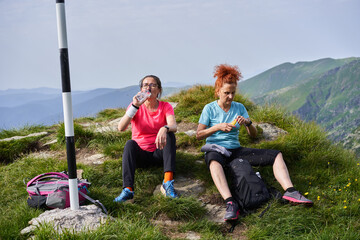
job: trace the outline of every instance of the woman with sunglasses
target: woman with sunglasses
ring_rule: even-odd
[[[169,103],[165,102],[159,101],[162,91],[161,81],[157,76],[149,75],[141,79],[139,83],[141,91],[133,97],[132,101],[129,105],[125,114],[119,123],[118,127],[119,131],[125,131],[131,122],[132,134],[132,139],[128,140],[124,148],[122,163],[123,190],[119,196],[115,198],[114,202],[124,202],[134,198],[134,181],[135,169],[160,165],[164,165],[164,180],[160,189],[165,196],[172,198],[178,198],[177,194],[174,189],[173,182],[173,174],[175,170],[175,166],[176,142],[174,134],[177,130],[173,107]],[[151,92],[144,99],[138,97],[145,92]]]

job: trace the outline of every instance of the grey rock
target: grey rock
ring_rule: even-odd
[[[43,146],[43,147],[52,145],[53,144],[57,143],[57,139],[54,139],[50,141],[45,143]]]
[[[201,236],[198,234],[192,231],[190,231],[186,233],[186,239],[192,240],[196,240],[201,239]]]
[[[47,132],[40,132],[38,133],[34,133],[24,136],[14,136],[9,138],[1,139],[0,140],[1,141],[6,141],[17,140],[29,137],[40,136],[46,135],[49,133]]]
[[[173,102],[169,102],[170,105],[175,109],[178,104],[179,103]]]
[[[103,154],[95,154],[93,155],[92,155],[88,157],[86,157],[85,162],[88,162],[96,165],[101,164],[105,161],[105,155]]]
[[[263,129],[263,137],[264,137],[266,141],[272,141],[276,139],[280,136],[288,133],[284,130],[272,124],[268,123],[260,123],[256,125]]]
[[[187,130],[189,131],[185,131],[184,133],[189,136],[193,136],[196,135],[196,131],[194,130]]]
[[[175,178],[174,185],[174,187],[176,191],[180,196],[187,197],[191,196],[197,198],[205,191],[204,183],[202,181],[194,179],[182,177],[178,177],[180,178]],[[224,217],[226,210],[225,205],[216,205],[208,203],[202,203],[203,205],[207,210],[206,218],[210,220],[211,221],[218,223],[224,223],[223,217]],[[160,189],[161,185],[158,185],[155,189],[153,193],[156,194],[161,194]],[[160,223],[154,222],[155,224],[159,224]],[[162,222],[163,226],[164,222]]]
[[[207,216],[206,216],[209,221],[212,221],[218,223],[224,223],[224,218],[223,218],[226,212],[225,204],[220,206],[221,205],[205,204],[205,208],[206,208],[208,212]]]
[[[85,205],[87,206],[82,206],[77,210],[71,210],[70,208],[62,209],[55,209],[47,211],[41,214],[37,217],[29,221],[30,226],[24,228],[21,232],[21,234],[29,233],[36,229],[36,227],[41,226],[41,224],[48,223],[52,225],[55,231],[61,234],[64,230],[68,230],[76,232],[86,231],[90,231],[95,230],[107,221],[114,220],[114,218],[103,213],[100,208],[94,205]]]

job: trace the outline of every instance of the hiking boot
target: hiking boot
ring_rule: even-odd
[[[133,199],[134,195],[134,192],[129,190],[128,188],[124,188],[119,196],[114,199],[114,202],[124,202],[128,200]]]
[[[313,204],[314,203],[310,200],[306,198],[298,191],[290,192],[286,191],[283,196],[282,198],[289,201],[291,204],[296,205],[303,204],[308,206],[312,206]]]
[[[230,201],[226,203],[226,212],[224,218],[225,221],[234,220],[236,220],[238,217],[240,211],[238,206],[237,203],[233,202],[234,201]]]
[[[161,191],[164,196],[172,198],[178,198],[178,196],[175,190],[173,185],[174,181],[175,180],[170,180],[172,181],[167,181],[165,184],[163,180],[163,182],[160,188]]]

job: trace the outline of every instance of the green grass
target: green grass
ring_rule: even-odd
[[[326,137],[326,133],[316,123],[305,123],[275,105],[259,107],[248,101],[244,101],[254,122],[269,122],[289,132],[274,141],[263,141],[262,130],[258,127],[259,135],[256,139],[247,138],[244,127],[240,131],[241,144],[248,147],[277,149],[282,151],[295,187],[316,203],[312,208],[283,204],[274,200],[270,208],[261,219],[257,216],[266,206],[261,207],[258,211],[240,219],[240,224],[244,224],[246,229],[244,233],[249,239],[360,239],[360,233],[360,164],[355,155],[331,143]],[[33,233],[37,239],[169,239],[166,232],[183,233],[190,231],[196,232],[204,239],[229,239],[228,226],[220,225],[208,221],[204,216],[206,210],[196,198],[184,197],[174,200],[164,198],[158,195],[153,196],[153,191],[163,178],[162,168],[136,169],[134,204],[124,204],[114,203],[113,199],[120,193],[122,186],[122,151],[127,140],[131,138],[131,131],[122,132],[98,133],[75,124],[75,134],[78,148],[87,148],[104,153],[110,158],[101,165],[77,165],[84,170],[83,177],[91,181],[90,196],[101,201],[115,221],[109,222],[93,232],[71,233],[58,234],[48,225],[43,225]],[[44,211],[29,208],[26,202],[27,194],[23,179],[29,179],[43,172],[68,170],[66,161],[53,158],[33,158],[26,156],[26,151],[22,151],[23,155],[19,155],[0,167],[0,185],[3,195],[0,199],[0,239],[28,239],[30,235],[20,236],[20,231],[28,225],[28,221],[37,216]],[[206,190],[204,194],[213,194],[217,192],[206,165],[197,162],[204,161],[200,148],[204,143],[182,133],[176,133],[178,151],[177,149],[175,180],[179,175],[202,180],[205,184]],[[177,120],[191,122],[197,119],[205,102],[213,101],[213,87],[199,86],[171,97],[171,101],[180,102],[175,110]],[[271,167],[257,168],[267,183],[281,190],[279,184],[275,181]],[[119,116],[117,110],[109,110],[88,121],[98,122],[100,118],[107,122]],[[166,218],[180,223],[169,229],[153,225],[152,220]],[[63,125],[57,129],[60,151],[64,151]],[[182,151],[190,146],[198,150],[198,154],[190,154]],[[1,157],[6,151],[7,147],[0,149]],[[236,98],[242,100],[239,94]]]
[[[54,231],[50,225],[45,225],[43,226],[35,232],[37,239],[41,239],[45,240],[50,239],[81,239],[85,240],[92,239],[134,239],[132,240],[141,239],[168,239],[155,227],[144,217],[140,217],[132,218],[130,222],[127,217],[121,216],[114,221],[110,222],[100,227],[97,231],[93,232],[84,232],[77,234],[67,231],[61,235]]]
[[[166,101],[179,102],[175,109],[176,121],[180,122],[186,119],[188,121],[197,123],[203,108],[206,104],[216,100],[214,93],[214,86],[207,86],[199,85],[186,90],[184,90],[177,94],[166,99]],[[247,109],[250,111],[256,106],[249,100],[241,95],[235,95],[234,101],[242,102]]]
[[[31,137],[8,141],[1,141],[0,144],[0,164],[7,164],[12,162],[16,159],[22,155],[29,153],[38,149],[39,147],[39,141],[42,137],[38,136],[36,137]]]
[[[356,221],[360,216],[360,177],[360,168],[358,159],[348,151],[334,145],[326,138],[326,133],[314,123],[305,123],[291,116],[286,117],[285,110],[280,118],[282,110],[270,106],[257,111],[256,116],[264,119],[271,109],[271,114],[270,118],[275,125],[282,127],[290,133],[275,141],[253,144],[252,147],[278,149],[282,151],[288,166],[291,177],[297,189],[305,194],[316,203],[312,209],[298,206],[281,205],[276,202],[261,220],[254,215],[247,216],[243,222],[251,225],[246,236],[252,239],[359,239],[360,224]],[[262,173],[263,177],[279,189],[282,189],[274,181],[271,169],[267,168]]]
[[[131,139],[131,131],[127,131],[123,132],[118,132],[100,133],[96,133],[94,139],[92,139],[89,143],[89,147],[95,149],[99,149],[97,150],[103,151],[104,154],[113,158],[120,158],[122,155],[124,147],[127,141]]]
[[[205,144],[205,140],[202,140],[200,141],[196,139],[196,136],[188,136],[187,134],[183,133],[177,133],[176,138],[176,147],[179,148],[195,147],[196,148],[200,151],[200,148]]]
[[[80,147],[86,147],[89,142],[94,136],[94,132],[91,130],[86,129],[80,125],[76,123],[74,123],[74,135],[75,147],[79,148]],[[65,131],[65,127],[63,123],[62,123],[58,129],[57,132],[57,142],[65,146],[66,140]]]
[[[106,109],[104,110],[99,112],[96,117],[95,120],[98,121],[104,121],[111,120],[122,117],[124,114],[126,110],[127,109]]]
[[[19,129],[9,129],[11,130],[0,129],[0,139],[11,138],[9,137],[18,136],[25,136],[30,134],[44,131],[47,131],[51,128],[40,125],[36,125],[32,126],[25,126]]]

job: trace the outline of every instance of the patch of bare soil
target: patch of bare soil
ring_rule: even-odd
[[[60,159],[65,157],[65,154],[62,152],[46,150],[42,150],[44,151],[35,151],[29,154],[30,157],[39,158],[60,158]]]
[[[190,231],[188,232],[179,232],[179,225],[183,224],[185,222],[180,221],[176,221],[170,220],[165,214],[161,214],[155,219],[151,220],[152,224],[156,225],[164,235],[165,235],[171,239],[201,239],[201,234]]]
[[[244,233],[246,232],[247,228],[247,226],[243,223],[241,223],[241,219],[240,221],[239,219],[236,225],[231,233],[229,231],[232,227],[232,225],[228,223],[224,224],[221,230],[224,235],[229,237],[234,240],[247,240],[247,238]]]
[[[88,148],[83,148],[81,149],[77,149],[76,152],[76,161],[77,163],[81,163],[87,165],[95,165],[102,164],[106,159],[105,155],[98,153],[93,150],[87,149]]]
[[[162,232],[167,236],[171,238],[179,237],[178,236],[178,229],[178,225],[182,223],[179,221],[173,221],[164,214],[160,214],[155,218],[157,219],[152,219],[151,222],[153,224],[160,228],[161,232]]]
[[[219,193],[215,193],[213,194],[205,194],[203,195],[199,198],[201,202],[203,202],[205,204],[222,205],[224,205],[224,201]]]
[[[191,146],[187,146],[189,147],[178,149],[177,150],[177,151],[181,151],[188,154],[197,155],[201,153],[197,148]]]
[[[177,124],[177,128],[178,132],[186,132],[190,130],[192,130],[196,131],[197,129],[198,124],[197,123],[187,122],[179,122],[181,123]]]

